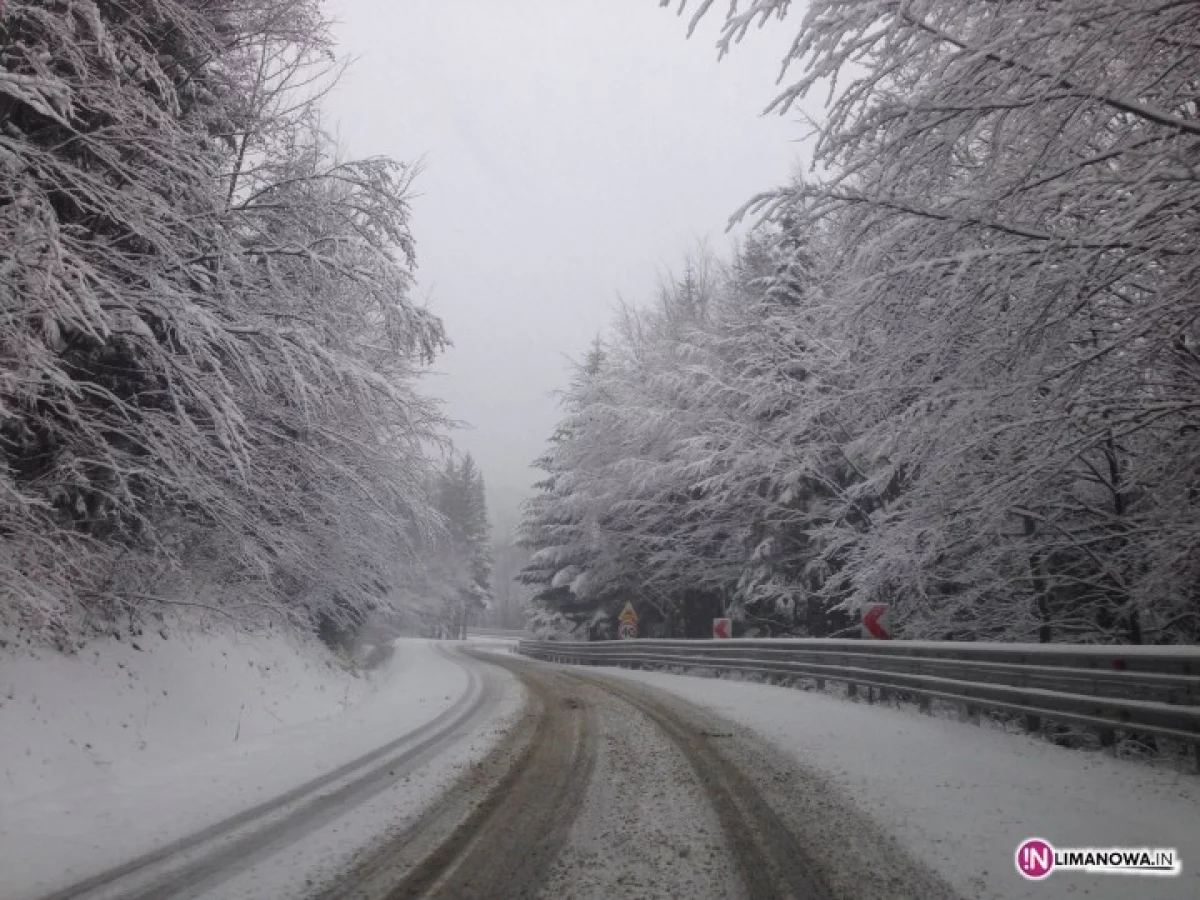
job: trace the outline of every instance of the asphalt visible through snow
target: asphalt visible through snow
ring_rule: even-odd
[[[520,719],[495,748],[404,833],[376,847],[322,894],[323,900],[398,900],[402,898],[540,898],[792,898],[796,900],[949,899],[955,892],[818,779],[735,726],[685,702],[652,689],[587,670],[536,662],[514,656],[467,651],[475,664],[507,668],[525,685],[528,701]]]
[[[497,740],[398,832],[381,835],[348,863],[308,886],[308,896],[325,900],[396,900],[400,898],[582,900],[618,898],[793,898],[797,900],[942,900],[956,895],[942,880],[912,858],[827,783],[737,725],[659,690],[592,670],[533,661],[505,652],[477,647],[447,651],[469,671],[468,688],[443,714],[333,772],[176,843],[57,893],[46,900],[79,900],[267,896],[241,893],[234,885],[350,811],[364,806],[437,758],[449,759],[494,719],[496,704],[515,675],[526,701]]]

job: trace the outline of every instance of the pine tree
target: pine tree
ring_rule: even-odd
[[[428,572],[426,584],[433,600],[427,614],[432,630],[443,636],[463,636],[468,620],[489,606],[491,595],[491,549],[484,480],[469,452],[460,458],[450,457],[437,479],[435,490],[436,505],[442,519],[442,527],[425,553]]]

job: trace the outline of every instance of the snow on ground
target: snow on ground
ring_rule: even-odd
[[[823,694],[752,683],[652,672],[605,669],[614,674],[661,688],[758,732],[796,760],[832,780],[854,804],[895,835],[910,853],[929,864],[967,898],[1088,898],[1094,900],[1200,898],[1200,778],[1161,767],[1114,759],[1101,753],[1065,749],[1029,737],[923,715],[913,709],[871,706]],[[1184,874],[1174,879],[1058,872],[1042,883],[1025,882],[1014,867],[1016,845],[1032,835],[1061,847],[1101,846],[1175,847],[1179,852]]]
[[[87,784],[131,768],[153,767],[182,755],[192,756],[272,734],[286,727],[332,715],[358,703],[369,691],[370,683],[347,672],[317,646],[301,648],[279,635],[183,634],[166,641],[157,634],[143,635],[131,643],[108,639],[95,642],[73,657],[46,650],[0,658],[0,805],[49,790]]]
[[[240,637],[211,634],[169,639],[138,638],[139,651],[126,642],[101,642],[70,658],[53,653],[7,655],[0,660],[0,860],[5,897],[35,895],[78,880],[163,845],[291,789],[435,718],[466,691],[467,671],[427,641],[401,640],[391,661],[367,679],[353,677],[310,648],[300,648],[281,636]]]
[[[486,676],[500,682],[500,690],[485,728],[456,743],[403,780],[376,794],[369,801],[346,809],[337,819],[224,883],[212,894],[213,900],[276,900],[303,897],[337,882],[339,874],[351,868],[363,849],[404,833],[468,769],[482,760],[518,719],[524,703],[524,692],[515,678],[503,669],[491,669]]]

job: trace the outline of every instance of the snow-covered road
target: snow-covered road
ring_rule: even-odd
[[[594,671],[495,656],[491,660],[521,679],[532,701],[521,720],[484,763],[406,833],[380,845],[321,896],[339,900],[422,896],[461,900],[508,898],[720,897],[753,899],[763,897],[949,900],[956,894],[933,870],[910,856],[882,829],[750,731],[736,728],[698,705]]]
[[[79,781],[0,796],[0,896],[7,898],[196,897],[229,898],[455,898],[774,897],[997,900],[1010,897],[1189,898],[1200,896],[1200,780],[1191,774],[1056,747],[1018,735],[792,689],[669,674],[550,665],[515,656],[502,644],[445,645],[409,640],[352,706],[203,753],[110,771],[108,781]],[[1012,864],[1016,844],[1033,833],[1060,844],[1178,847],[1185,873],[1171,880],[1057,873],[1042,885],[1023,881]],[[9,781],[35,769],[12,764]]]
[[[420,822],[425,848],[410,833],[378,848],[359,871],[342,880],[328,897],[655,897],[972,898],[1181,898],[1200,897],[1200,780],[1190,773],[1055,746],[1018,734],[807,692],[759,684],[615,669],[557,666],[512,658],[500,661],[524,681],[536,707],[464,786],[461,797]],[[1065,847],[1172,847],[1178,849],[1184,872],[1176,879],[1059,872],[1043,883],[1025,882],[1013,864],[1018,842],[1037,834]],[[587,773],[586,788],[551,773]],[[539,736],[547,720],[559,720],[552,737]],[[528,770],[545,776],[527,781]]]

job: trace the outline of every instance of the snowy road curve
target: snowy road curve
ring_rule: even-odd
[[[1068,874],[1052,886],[1023,882],[1011,866],[1013,848],[1032,828],[1076,844],[1179,846],[1185,876],[1144,885],[1145,897],[1195,897],[1191,860],[1200,858],[1196,780],[1188,774],[1059,748],[1014,734],[767,685],[545,663],[512,654],[501,644],[451,645],[410,641],[360,705],[329,719],[271,734],[255,744],[152,774],[157,802],[128,773],[105,795],[90,787],[78,809],[63,819],[67,788],[10,805],[0,832],[8,879],[0,896],[20,898],[218,898],[222,900],[390,900],[397,898],[536,898],[542,900],[629,898],[989,899],[1075,894],[1110,900],[1127,897],[1127,880]],[[83,869],[80,853],[94,845],[108,864]],[[143,819],[161,830],[161,840],[149,844]]]
[[[895,842],[765,746],[712,714],[658,691],[600,675],[505,656],[480,654],[477,658],[509,670],[525,685],[530,700],[520,721],[494,750],[405,833],[377,848],[323,895],[328,900],[369,900],[416,897],[461,898],[756,897],[829,898],[938,898],[955,896],[936,876],[905,856]]]
[[[45,896],[47,900],[318,897],[324,900],[391,900],[395,898],[556,898],[669,897],[724,898],[950,898],[955,893],[819,779],[800,769],[750,731],[662,690],[596,672],[535,662],[491,647],[444,651],[466,673],[465,688],[436,716],[317,778],[129,861]],[[314,867],[314,851],[339,830],[351,849],[332,865]],[[434,769],[453,774],[420,801],[409,786]],[[471,750],[472,742],[504,720],[492,739]],[[513,703],[518,683],[525,702]],[[356,817],[368,827],[347,827]]]

